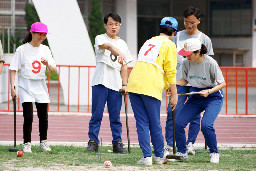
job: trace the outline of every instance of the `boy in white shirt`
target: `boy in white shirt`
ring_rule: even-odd
[[[122,124],[120,120],[120,112],[122,104],[122,96],[119,92],[120,88],[121,89],[125,90],[127,85],[127,64],[133,60],[129,50],[126,43],[121,39],[117,35],[120,29],[121,19],[119,15],[114,13],[108,13],[104,18],[104,26],[107,33],[96,36],[95,41],[96,63],[96,68],[92,82],[92,115],[91,119],[89,123],[89,130],[88,134],[90,139],[88,143],[88,146],[85,152],[97,152],[99,142],[98,137],[100,129],[104,108],[107,101],[109,114],[110,124],[113,140],[112,139],[113,149],[113,153],[126,153],[126,151],[123,147],[121,136],[122,132]]]

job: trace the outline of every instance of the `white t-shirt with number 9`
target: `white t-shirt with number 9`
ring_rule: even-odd
[[[29,102],[48,103],[50,102],[49,98],[48,91],[45,81],[46,75],[45,77],[46,66],[40,62],[42,57],[46,59],[47,60],[49,65],[56,67],[56,65],[51,53],[50,49],[46,46],[41,44],[39,47],[33,47],[31,44],[27,43],[26,44],[19,46],[16,50],[16,51],[9,68],[11,70],[19,71],[18,76],[19,74],[18,84],[19,88],[18,93],[19,91],[19,96],[21,103],[25,102]]]

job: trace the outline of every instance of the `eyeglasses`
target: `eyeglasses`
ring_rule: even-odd
[[[196,22],[194,22],[184,21],[184,24],[187,25],[191,24],[192,25],[196,24]]]

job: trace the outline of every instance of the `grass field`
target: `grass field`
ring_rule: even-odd
[[[220,164],[213,164],[209,163],[209,153],[198,153],[194,156],[190,156],[189,161],[185,162],[168,162],[168,164],[162,165],[144,166],[136,165],[137,161],[142,157],[141,148],[133,147],[130,154],[116,154],[107,151],[112,149],[112,147],[103,147],[102,151],[101,162],[98,158],[98,153],[84,153],[85,147],[63,146],[51,146],[52,150],[51,152],[41,152],[37,146],[32,146],[32,154],[25,153],[23,157],[16,157],[16,152],[8,152],[9,146],[0,146],[0,170],[256,170],[256,150],[220,150]],[[113,163],[111,168],[104,168],[104,161],[109,160]],[[22,149],[22,145],[17,147]]]

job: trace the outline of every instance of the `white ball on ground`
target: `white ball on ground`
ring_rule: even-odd
[[[111,161],[105,161],[104,164],[106,168],[110,168],[112,165]]]

